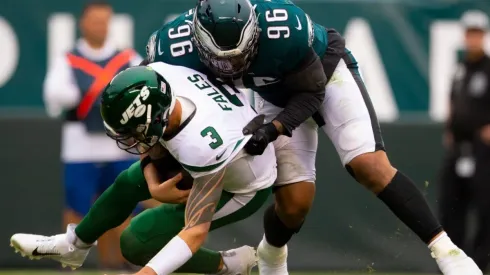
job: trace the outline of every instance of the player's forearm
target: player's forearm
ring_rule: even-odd
[[[152,183],[155,182],[160,183],[158,178],[158,174],[156,169],[152,162],[151,157],[147,155],[146,155],[140,159],[140,167],[142,170],[145,180]]]
[[[223,187],[223,177],[227,168],[218,171],[218,172],[195,179],[189,198],[186,205],[185,218],[185,226],[182,231],[167,244],[146,266],[142,271],[149,271],[150,274],[165,275],[172,273],[188,261],[204,242],[207,236],[215,209],[219,201]]]
[[[150,193],[152,197],[156,199],[156,197],[154,193],[156,188],[159,186],[161,182],[159,180],[158,173],[155,167],[152,163],[148,163],[148,164],[143,167],[142,166],[144,177],[145,179]],[[147,161],[148,159],[149,158],[145,159]]]
[[[142,271],[144,273],[151,275],[167,275],[173,273],[190,259],[194,253],[196,253],[205,241],[210,227],[210,222],[203,223],[188,229],[184,229],[175,237],[158,253],[150,261]]]
[[[207,222],[191,228],[182,230],[178,235],[178,236],[182,238],[192,252],[192,253],[196,253],[199,249],[204,243],[207,237],[210,228],[211,222]]]
[[[159,185],[160,183],[158,175],[158,172],[156,168],[152,163],[152,161],[162,159],[168,155],[168,151],[159,144],[155,144],[147,153],[140,155],[140,165],[143,172],[145,178],[149,186],[154,185]]]
[[[154,257],[146,266],[152,269],[157,275],[166,275],[174,272],[190,259],[194,253],[196,253],[206,240],[210,225],[210,221],[187,229],[184,229],[175,237],[158,253]]]
[[[290,98],[285,108],[274,120],[282,124],[282,132],[280,127],[275,126],[281,134],[291,136],[293,130],[318,111],[325,97],[325,87],[328,81],[324,71],[322,62],[314,50],[310,48],[309,52],[305,56],[300,64],[298,64],[297,69],[286,76],[283,85],[294,96]]]
[[[209,228],[209,224],[211,222],[223,190],[223,178],[226,171],[226,167],[218,171],[208,175],[197,178],[196,177],[186,205],[185,218],[185,226],[183,231],[195,228],[196,232],[205,228]]]
[[[193,253],[188,246],[184,240],[178,236],[169,241],[167,245],[155,255],[141,271],[140,273],[151,275],[167,275],[172,273],[187,262],[188,260],[192,258]]]
[[[291,98],[286,106],[283,111],[278,114],[274,120],[278,122],[282,125],[282,131],[276,124],[276,127],[280,133],[288,136],[292,136],[292,131],[318,111],[322,104],[325,94],[323,90],[321,92],[315,93],[301,93]]]

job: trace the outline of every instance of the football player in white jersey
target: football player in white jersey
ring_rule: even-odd
[[[256,262],[255,250],[247,246],[235,249],[233,253],[217,253],[201,248],[209,231],[243,219],[253,214],[264,204],[271,192],[272,186],[277,176],[275,152],[272,143],[263,155],[252,157],[242,149],[252,135],[243,135],[243,128],[258,127],[263,123],[263,116],[258,116],[250,106],[244,95],[234,88],[220,83],[216,80],[188,68],[159,63],[153,63],[148,66],[132,67],[118,74],[111,82],[102,95],[101,112],[109,136],[116,140],[121,149],[142,155],[142,160],[117,178],[126,177],[130,183],[119,184],[118,188],[126,188],[126,192],[115,192],[117,182],[100,199],[107,201],[109,196],[126,201],[128,194],[138,200],[153,194],[152,188],[146,187],[160,185],[159,174],[152,160],[158,158],[158,152],[169,152],[193,178],[192,187],[185,205],[164,204],[156,208],[147,210],[136,217],[121,236],[121,249],[126,259],[134,264],[145,265],[139,273],[164,275],[174,272],[234,274],[248,274]],[[83,262],[90,247],[95,241],[89,237],[83,238],[72,224],[67,233],[50,237],[26,234],[15,234],[11,239],[11,244],[22,253],[35,258],[44,257],[51,258],[73,267],[79,267]],[[105,213],[108,219],[112,214],[117,216],[126,205],[121,202]],[[145,186],[147,191],[141,191],[141,185]],[[93,217],[90,224],[95,224]],[[202,269],[207,264],[207,270]]]

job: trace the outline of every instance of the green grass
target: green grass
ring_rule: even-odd
[[[69,272],[67,268],[67,272],[53,271],[48,271],[44,270],[40,271],[32,270],[22,270],[14,271],[16,270],[8,271],[0,271],[0,275],[51,275],[55,274],[84,275],[103,275],[105,274],[110,275],[114,275],[118,273],[109,272],[109,273],[102,271],[77,271]],[[405,273],[385,273],[374,271],[366,271],[362,272],[352,272],[348,273],[340,272],[335,272],[317,273],[319,272],[311,273],[300,273],[296,272],[290,274],[292,275],[361,275],[365,274],[378,275],[421,275],[423,274]],[[254,275],[258,275],[256,272]]]

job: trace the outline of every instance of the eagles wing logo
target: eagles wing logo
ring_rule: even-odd
[[[310,48],[313,44],[314,40],[314,27],[312,22],[309,16],[307,14],[306,17],[307,21],[308,35],[308,45]]]
[[[155,32],[150,38],[147,44],[146,49],[146,50],[148,61],[153,62],[155,58],[156,48],[156,39],[157,35]]]

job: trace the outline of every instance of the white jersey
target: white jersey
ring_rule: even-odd
[[[212,82],[207,76],[189,68],[170,65],[161,62],[148,65],[168,81],[170,92],[178,99],[191,101],[195,108],[193,113],[182,123],[179,132],[169,139],[161,141],[163,146],[176,158],[194,179],[221,170],[231,162],[244,157],[253,161],[254,157],[244,154],[242,149],[252,135],[243,135],[242,131],[246,124],[252,120],[257,114],[251,107],[245,95],[233,87]],[[275,179],[276,160],[272,144],[260,161],[273,162],[269,164],[260,163],[252,166],[257,166],[252,173],[257,169],[264,170],[264,168],[259,166],[273,167],[274,173],[270,173],[258,181],[238,183],[225,183],[225,190],[232,192],[237,192],[271,186]],[[243,179],[248,177],[244,174]]]

